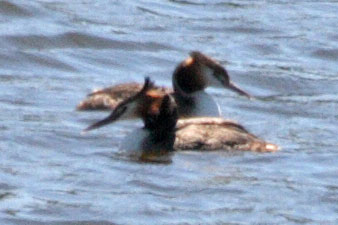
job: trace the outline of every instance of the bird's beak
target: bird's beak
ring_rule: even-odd
[[[231,82],[230,81],[227,87],[228,88],[233,91],[241,95],[245,96],[250,99],[254,98],[249,94],[241,89]]]
[[[126,109],[126,107],[124,107],[117,110],[115,109],[109,116],[104,119],[97,122],[91,125],[90,126],[83,130],[83,132],[86,132],[91,130],[96,129],[109,124],[117,120],[125,113]]]

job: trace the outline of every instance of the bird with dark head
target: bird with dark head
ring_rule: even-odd
[[[213,98],[204,91],[208,87],[224,87],[246,97],[250,98],[251,96],[231,82],[227,71],[220,63],[198,51],[194,51],[184,60],[178,64],[172,75],[173,90],[169,88],[157,87],[153,87],[153,88],[173,95],[177,104],[179,116],[181,117],[200,116],[220,116],[221,114],[220,108]],[[119,105],[119,103],[133,96],[141,90],[143,86],[142,84],[134,83],[125,83],[95,91],[88,96],[88,98],[81,102],[77,107],[78,110],[91,110],[114,109]]]
[[[117,107],[108,117],[88,127],[85,131],[95,129],[126,117],[126,115],[131,115],[142,119],[144,123],[143,135],[134,136],[130,141],[126,141],[128,148],[136,149],[140,149],[146,152],[156,153],[157,152],[169,152],[173,150],[197,150],[201,151],[216,150],[234,150],[264,152],[272,152],[278,150],[278,146],[267,142],[250,133],[242,126],[236,122],[217,117],[202,117],[178,119],[177,106],[173,98],[166,93],[153,88],[153,83],[146,77],[143,87],[138,93],[122,102]]]
[[[145,127],[136,130],[124,140],[121,146],[123,150],[129,151],[132,155],[137,157],[142,160],[151,161],[165,158],[169,157],[174,148],[173,149],[175,138],[175,128],[178,117],[177,107],[173,97],[164,92],[154,87],[154,85],[149,78],[145,78],[144,84],[142,88],[139,92],[120,103],[108,117],[95,123],[84,130],[85,131],[89,131],[109,124],[118,120],[122,120],[126,118],[142,118]]]

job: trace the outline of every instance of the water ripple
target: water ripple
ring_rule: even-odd
[[[337,4],[333,1],[300,0],[296,2],[285,0],[264,1],[222,0],[211,1],[201,0],[138,1],[92,0],[66,1],[62,0],[20,1],[2,0],[0,4],[0,110],[0,224],[17,225],[43,225],[182,224],[337,224],[337,135],[338,77],[336,61],[337,57]],[[159,84],[169,86],[175,66],[185,58],[190,50],[199,50],[219,60],[227,69],[233,82],[256,97],[252,101],[220,88],[211,88],[207,90],[220,104],[224,116],[238,121],[255,134],[282,147],[281,151],[274,154],[224,151],[206,152],[193,151],[174,153],[170,163],[147,163],[132,159],[119,149],[121,143],[131,130],[142,126],[141,120],[118,123],[82,136],[81,130],[92,122],[104,117],[107,113],[83,113],[73,110],[77,103],[93,88],[129,81],[142,81],[145,75],[149,75]]]
[[[3,36],[2,38],[6,41],[10,43],[18,48],[25,49],[35,49],[39,50],[44,49],[83,48],[104,49],[110,48],[129,51],[134,50],[141,50],[145,49],[155,51],[163,50],[164,49],[168,50],[173,49],[170,45],[164,45],[156,43],[150,42],[145,42],[121,41],[103,37],[95,36],[91,34],[82,33],[74,32],[70,32],[62,34],[51,36],[32,35],[16,36]]]
[[[9,1],[1,1],[0,4],[0,10],[1,16],[7,15],[5,16],[22,17],[30,17],[32,14],[29,10],[25,9],[25,7],[19,4],[15,4]]]

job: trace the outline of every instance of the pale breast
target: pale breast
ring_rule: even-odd
[[[180,98],[176,98],[177,103],[178,105],[178,109],[180,116],[180,117],[205,116],[212,117],[216,117],[221,116],[221,110],[219,104],[215,101],[213,97],[207,93],[203,91],[199,91],[190,95],[190,100],[188,101],[184,100],[180,100]]]
[[[167,162],[171,160],[172,152],[172,143],[169,150],[167,145],[170,141],[168,136],[167,144],[165,140],[159,143],[155,143],[152,141],[151,134],[149,131],[143,128],[139,128],[134,130],[126,136],[120,145],[119,149],[120,153],[133,159],[143,161],[163,162]]]
[[[119,147],[119,150],[127,155],[137,157],[141,156],[142,154],[143,149],[145,140],[146,140],[149,135],[149,133],[147,130],[140,128],[132,131],[125,137]]]

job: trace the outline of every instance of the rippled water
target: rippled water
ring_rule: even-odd
[[[338,125],[337,120],[338,60],[338,1],[286,0],[257,1],[233,0],[229,1],[177,0],[166,1],[148,0],[138,1],[90,0],[58,1],[52,0],[18,1],[0,0],[0,7],[0,141],[0,224],[65,225],[162,224],[338,224]],[[180,152],[175,154],[170,164],[139,163],[120,157],[117,147],[130,130],[141,125],[132,121],[118,124],[82,136],[80,130],[108,113],[84,113],[75,111],[75,106],[93,88],[128,81],[142,81],[144,76],[149,75],[159,84],[170,85],[172,72],[178,62],[185,58],[190,50],[199,50],[219,60],[226,65],[233,80],[257,98],[253,102],[224,90],[214,88],[209,91],[221,105],[225,117],[236,119],[254,133],[281,146],[283,150],[274,154],[226,152]]]

